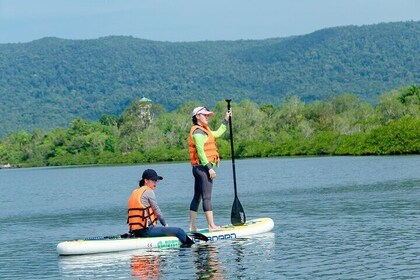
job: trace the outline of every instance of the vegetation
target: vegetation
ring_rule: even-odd
[[[42,132],[37,132],[41,146],[47,148],[58,139],[66,145],[73,141],[60,136],[69,136],[81,127],[90,126],[84,137],[88,137],[93,130],[102,136],[114,135],[116,127],[107,125],[94,127],[85,121],[97,121],[102,115],[119,116],[134,100],[146,96],[170,112],[193,99],[211,106],[226,98],[226,94],[235,101],[250,100],[256,103],[248,106],[255,107],[270,103],[277,107],[287,97],[289,106],[294,102],[304,111],[312,110],[314,115],[311,119],[303,115],[294,120],[299,126],[290,131],[290,123],[279,137],[298,137],[298,131],[305,128],[315,129],[317,125],[329,125],[329,123],[316,124],[316,115],[329,106],[321,101],[311,104],[316,100],[324,100],[343,93],[354,94],[359,100],[373,104],[382,92],[412,84],[419,84],[420,39],[420,21],[360,26],[350,26],[324,29],[307,35],[263,40],[170,43],[149,41],[130,37],[108,37],[92,40],[69,40],[54,38],[47,38],[23,44],[0,44],[0,138],[11,132],[21,130],[28,131],[53,129],[45,140]],[[281,113],[293,108],[277,108],[274,115],[277,128],[285,128],[278,118]],[[74,152],[57,149],[56,153],[71,160],[75,157]],[[345,130],[344,116],[338,114],[337,124]],[[269,154],[281,154],[285,147],[276,147]],[[125,149],[113,140],[109,140],[117,151]],[[186,116],[174,111],[172,117],[178,117],[180,122]],[[18,142],[34,134],[20,133]],[[294,152],[307,153],[304,146]],[[411,98],[408,92],[400,101]],[[159,118],[155,121],[162,126],[164,121]],[[51,155],[47,158],[58,160],[58,156]],[[53,128],[66,126],[68,130]],[[363,102],[357,106],[368,107]],[[142,144],[138,143],[135,149],[140,148]],[[125,138],[126,143],[134,140]],[[263,112],[259,112],[260,118],[264,116]],[[313,105],[303,105],[303,101]],[[311,139],[316,136],[308,134]],[[36,155],[25,155],[31,158]],[[82,151],[87,147],[79,147]]]
[[[375,107],[360,100],[356,95],[344,94],[334,97],[329,101],[317,101],[306,103],[296,96],[291,96],[278,107],[271,104],[259,105],[247,99],[233,104],[233,126],[236,158],[285,156],[294,155],[395,155],[420,153],[420,87],[413,85],[409,87],[382,94]],[[18,164],[25,166],[50,166],[80,164],[129,164],[168,161],[188,161],[187,138],[191,124],[190,113],[193,107],[198,106],[199,102],[188,102],[169,114],[161,105],[136,100],[128,106],[120,116],[104,115],[100,118],[100,122],[89,122],[81,118],[74,119],[68,129],[56,128],[47,133],[38,129],[31,133],[22,131],[11,133],[0,142],[0,159],[3,163]],[[212,110],[217,114],[211,120],[210,127],[217,128],[224,114],[227,104],[223,101],[219,101]],[[229,136],[227,132],[218,142],[221,158],[230,158]]]

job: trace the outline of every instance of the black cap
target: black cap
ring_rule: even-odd
[[[163,177],[159,176],[156,172],[156,171],[152,169],[148,169],[143,172],[142,179],[159,180],[163,180]]]

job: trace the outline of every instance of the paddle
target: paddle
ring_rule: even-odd
[[[233,136],[232,123],[231,116],[229,116],[230,141],[231,149],[232,167],[233,171],[234,191],[235,196],[234,201],[232,206],[231,217],[231,223],[236,226],[241,225],[243,225],[246,221],[246,217],[242,206],[237,195],[236,174],[235,168],[234,153]],[[231,110],[230,99],[226,99],[228,112],[229,111]]]

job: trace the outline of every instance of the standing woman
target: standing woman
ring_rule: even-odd
[[[194,178],[194,196],[190,205],[190,230],[193,231],[197,230],[196,221],[197,213],[200,202],[203,201],[203,209],[208,225],[209,232],[221,229],[214,222],[212,205],[211,201],[211,197],[213,185],[213,180],[217,177],[214,168],[220,161],[215,139],[218,138],[225,132],[231,112],[227,112],[223,121],[219,128],[215,131],[211,131],[208,125],[209,117],[215,114],[204,107],[196,107],[192,113],[192,117],[193,125],[190,131],[189,138],[189,151],[192,167],[192,171]]]

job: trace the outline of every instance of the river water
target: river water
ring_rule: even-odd
[[[126,202],[145,168],[153,168],[164,177],[155,191],[161,208],[169,225],[188,228],[189,203],[192,197],[193,179],[189,163],[106,167],[39,168],[0,170],[0,279],[304,279],[420,279],[420,156],[397,156],[392,157],[334,157],[290,158],[236,160],[236,174],[239,197],[248,219],[271,217],[275,224],[273,231],[259,236],[208,243],[187,248],[148,250],[80,256],[61,257],[56,254],[56,245],[62,241],[85,237],[121,234],[126,232]],[[230,212],[233,200],[232,166],[230,160],[223,160],[218,170],[213,193],[213,202],[216,223],[221,225],[230,223]],[[200,208],[198,226],[205,227],[205,220]]]

